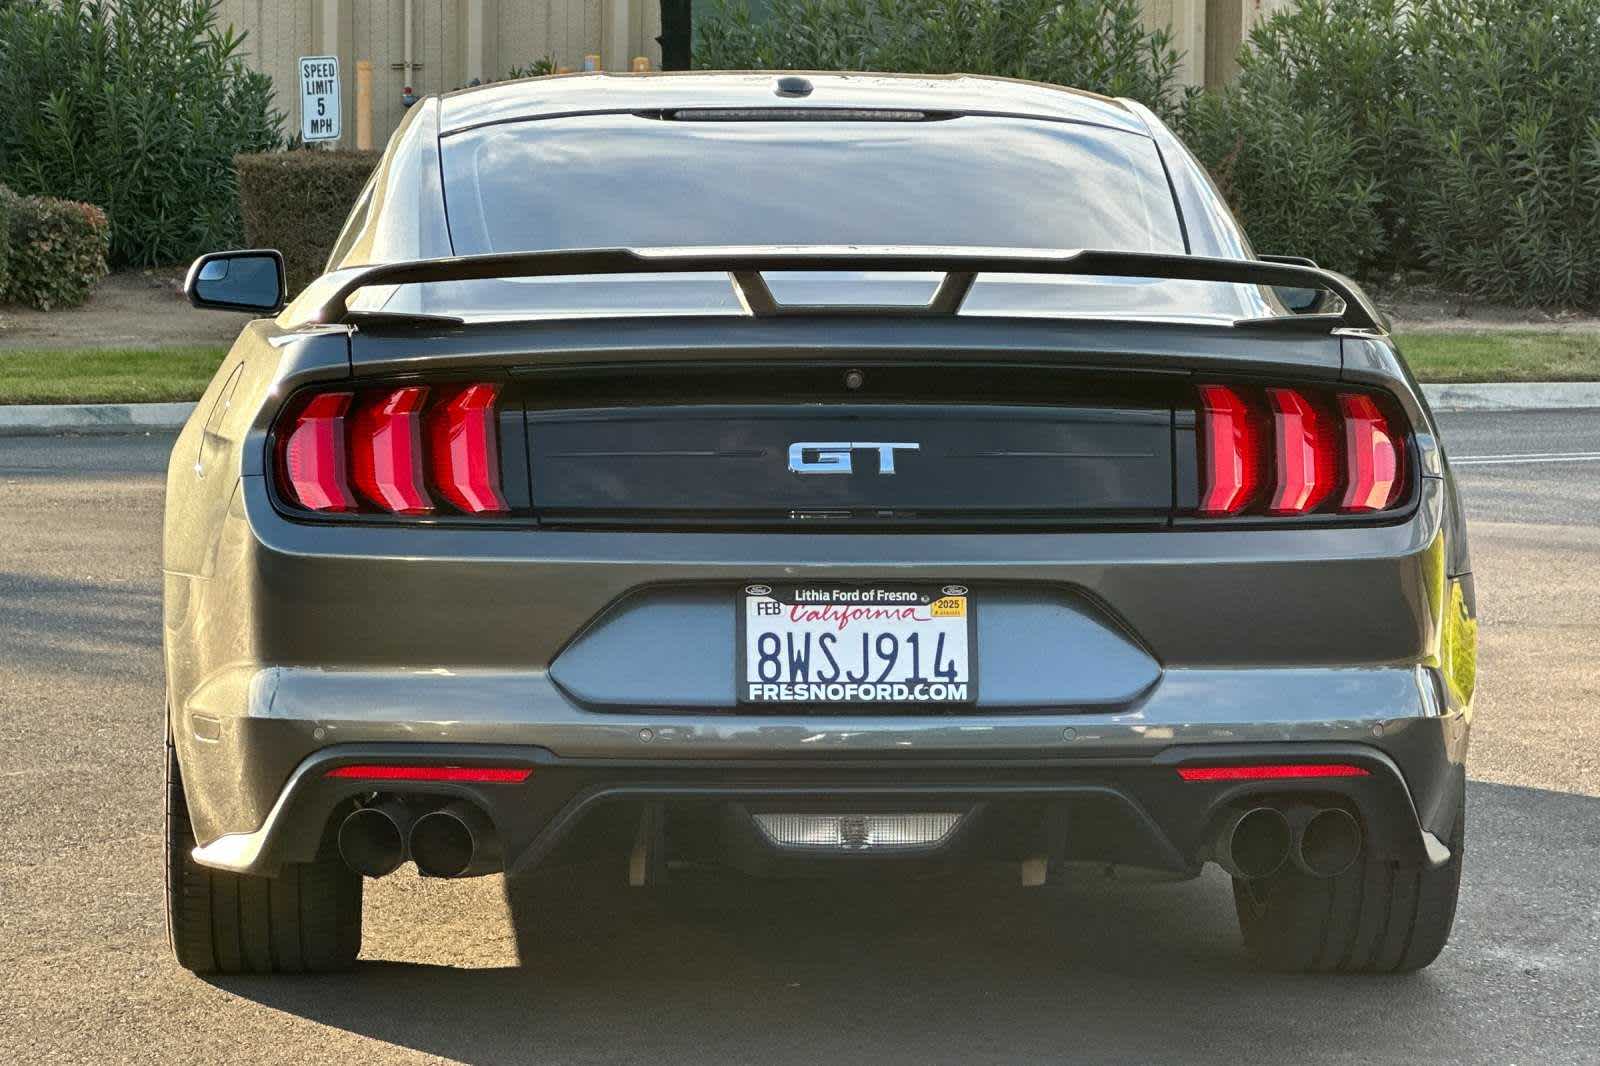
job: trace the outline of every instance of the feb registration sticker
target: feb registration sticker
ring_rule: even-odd
[[[777,704],[967,704],[976,700],[973,654],[975,643],[975,613],[971,592],[963,585],[750,585],[741,590],[739,617],[739,694],[741,702]]]

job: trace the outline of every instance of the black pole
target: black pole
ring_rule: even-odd
[[[661,18],[661,33],[657,40],[662,48],[662,70],[689,70],[691,63],[692,26],[691,0],[660,0]]]

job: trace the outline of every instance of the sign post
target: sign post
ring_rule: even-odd
[[[307,142],[337,140],[341,135],[341,98],[338,56],[311,56],[299,58],[299,71],[301,86],[301,138]]]

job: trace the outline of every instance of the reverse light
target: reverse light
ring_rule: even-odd
[[[1382,510],[1390,505],[1398,494],[1401,484],[1400,454],[1386,418],[1372,398],[1362,394],[1341,394],[1338,399],[1344,422],[1348,475],[1348,484],[1339,509],[1348,512],[1366,512]]]
[[[324,776],[331,778],[392,781],[475,783],[523,783],[533,774],[533,768],[471,767],[440,765],[351,764],[330,769]]]
[[[421,410],[428,393],[427,387],[412,386],[374,394],[363,399],[351,420],[350,441],[353,481],[363,496],[388,511],[399,514],[426,514],[434,509],[424,487],[421,433]]]
[[[493,384],[475,384],[460,388],[446,395],[427,415],[427,424],[434,486],[456,508],[471,514],[503,513],[509,510],[500,492],[496,418],[496,404],[500,386]]]
[[[356,502],[350,491],[346,477],[345,417],[352,399],[350,392],[330,392],[314,396],[300,408],[283,443],[281,461],[286,486],[300,504],[311,510],[329,512],[348,512],[356,509]]]
[[[1251,502],[1259,485],[1261,461],[1259,436],[1254,413],[1238,390],[1218,385],[1204,385],[1199,388],[1201,412],[1202,493],[1198,510],[1202,515],[1219,516],[1236,514]]]
[[[1261,764],[1247,765],[1193,767],[1180,767],[1177,772],[1183,781],[1242,781],[1310,778],[1341,778],[1370,776],[1369,771],[1361,767],[1349,764]]]

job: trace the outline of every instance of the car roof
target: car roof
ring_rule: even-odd
[[[586,113],[688,108],[880,108],[1003,114],[1059,121],[1080,122],[1148,136],[1149,132],[1140,116],[1120,101],[1087,92],[1020,80],[959,74],[931,75],[776,72],[738,72],[585,73],[522,79],[456,91],[441,97],[440,133],[445,135],[488,124]],[[805,96],[779,95],[778,79],[796,74],[810,82],[813,90]]]

